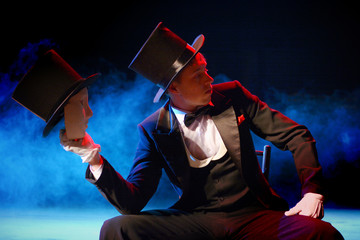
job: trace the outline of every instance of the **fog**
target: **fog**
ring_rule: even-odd
[[[80,158],[74,154],[63,150],[59,143],[58,133],[65,123],[59,122],[46,139],[41,136],[46,123],[11,99],[11,95],[19,79],[36,59],[32,54],[56,45],[47,39],[37,44],[29,44],[20,52],[18,60],[10,68],[9,72],[0,74],[0,151],[2,167],[0,173],[0,198],[4,207],[16,207],[20,206],[31,207],[106,207],[110,205],[102,198],[97,189],[84,178],[87,165],[82,163]],[[309,128],[317,142],[320,163],[322,164],[327,182],[330,204],[349,205],[356,205],[355,200],[351,200],[351,185],[356,184],[357,179],[354,175],[359,169],[360,149],[359,105],[359,89],[335,91],[330,94],[315,94],[300,90],[290,93],[271,88],[264,92],[259,92],[255,89],[249,88],[252,93],[262,95],[269,106],[280,111],[297,122],[303,124]],[[89,122],[88,132],[96,143],[101,145],[101,153],[125,178],[131,167],[138,139],[136,125],[164,103],[153,104],[152,99],[158,88],[149,81],[139,76],[131,78],[103,59],[99,59],[103,66],[102,75],[89,90],[89,102],[94,114]],[[274,188],[292,204],[300,197],[300,189],[292,158],[290,153],[281,151],[272,146],[270,181]],[[164,207],[169,206],[178,198],[164,177],[154,199],[149,206]],[[228,78],[225,74],[214,76],[216,83],[233,80]],[[254,136],[256,148],[261,149],[266,142]],[[84,64],[81,68],[85,72],[91,72]]]

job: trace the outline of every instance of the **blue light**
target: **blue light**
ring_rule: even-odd
[[[63,126],[61,121],[46,139],[41,137],[42,130],[45,125],[43,121],[15,102],[10,97],[16,83],[12,78],[17,69],[22,73],[24,68],[11,68],[11,72],[1,74],[0,90],[0,154],[2,158],[2,170],[0,176],[3,184],[0,185],[0,198],[3,206],[93,206],[94,202],[101,206],[109,206],[96,189],[83,178],[87,165],[81,163],[81,159],[74,154],[64,151],[59,144],[58,133]],[[150,81],[138,76],[134,79],[127,79],[124,73],[109,66],[100,79],[89,89],[89,103],[94,113],[89,122],[88,132],[96,142],[102,146],[102,154],[125,178],[131,167],[138,139],[137,124],[162,105],[151,103],[157,88]],[[273,89],[268,91],[264,98],[270,107],[277,109],[294,120],[308,127],[317,141],[319,159],[324,168],[325,175],[330,175],[333,168],[339,160],[344,160],[352,164],[360,159],[360,127],[358,122],[360,118],[359,103],[360,89],[355,89],[351,91],[336,91],[331,95],[312,95],[300,91],[296,94],[290,94]],[[274,146],[272,153],[272,163],[270,171],[270,180],[272,184],[280,184],[279,188],[285,194],[294,194],[292,186],[286,186],[280,179],[289,162],[293,165],[291,158],[288,153],[279,152]],[[158,194],[163,199],[155,203],[168,208],[176,198],[176,194],[166,181],[162,181]],[[261,149],[266,143],[259,139],[255,138],[256,149]],[[216,82],[231,80],[224,75],[215,76]],[[255,94],[258,92],[248,89]]]

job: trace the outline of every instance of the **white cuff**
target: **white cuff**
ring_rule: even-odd
[[[100,145],[97,147],[95,147],[91,149],[85,149],[81,150],[80,154],[82,161],[82,163],[87,163],[91,161],[95,156],[96,154],[98,154],[96,153],[101,151],[100,149]]]
[[[89,167],[90,170],[93,175],[95,180],[97,181],[100,177],[102,173],[103,168],[103,164],[101,164],[101,165],[98,169],[94,170],[93,169],[91,165]]]

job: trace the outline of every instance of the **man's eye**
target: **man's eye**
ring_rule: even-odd
[[[209,70],[205,69],[197,75],[199,75],[200,78],[202,75],[209,73],[208,72],[208,71]]]

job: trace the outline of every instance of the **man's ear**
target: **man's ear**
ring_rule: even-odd
[[[168,88],[167,90],[169,94],[170,93],[174,94],[178,93],[177,84],[177,82],[172,82]]]

